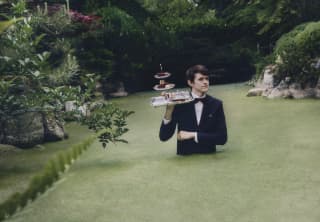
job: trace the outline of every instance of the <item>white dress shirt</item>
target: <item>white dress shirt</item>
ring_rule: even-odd
[[[203,103],[200,101],[194,104],[195,108],[196,117],[198,126],[200,122],[203,109]],[[191,92],[192,97],[195,98],[203,98],[207,95],[205,95],[201,97],[200,97],[197,95]],[[163,122],[165,125],[169,123],[170,123],[171,120],[168,120],[164,118],[163,121]],[[195,137],[194,139],[197,144],[198,142],[198,140],[197,133],[195,133]]]

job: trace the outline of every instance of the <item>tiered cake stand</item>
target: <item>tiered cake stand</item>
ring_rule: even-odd
[[[166,93],[166,92],[161,93],[161,96],[153,97],[151,99],[151,105],[155,107],[168,105],[173,104],[180,104],[187,103],[193,101],[193,99],[189,91],[185,90],[180,91],[176,90],[175,92]],[[175,86],[175,84],[169,83],[164,80],[171,76],[172,75],[168,72],[164,72],[163,73],[161,63],[160,65],[161,71],[153,76],[159,80],[159,84],[155,85],[152,89],[159,91],[163,91],[173,89]]]
[[[155,85],[153,88],[153,89],[158,91],[167,90],[171,89],[175,87],[175,84],[169,83],[168,83],[164,80],[171,76],[172,75],[168,72],[160,72],[158,73],[153,76],[157,79],[159,79],[159,84]]]

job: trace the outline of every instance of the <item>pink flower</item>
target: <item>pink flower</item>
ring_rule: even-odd
[[[76,11],[70,10],[69,13],[71,17],[72,20],[77,22],[86,23],[84,24],[89,24],[100,19],[101,17],[93,15],[85,15],[81,13]]]

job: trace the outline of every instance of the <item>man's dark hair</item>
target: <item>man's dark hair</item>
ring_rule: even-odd
[[[201,65],[195,65],[191,67],[186,71],[186,76],[187,80],[191,80],[189,81],[194,82],[196,72],[197,73],[199,73],[203,75],[209,76],[209,72],[207,68],[205,67],[207,66]]]

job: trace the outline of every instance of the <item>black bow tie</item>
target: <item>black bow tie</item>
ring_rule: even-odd
[[[204,98],[194,98],[194,103],[196,103],[200,101],[200,102],[204,103],[206,101],[206,97],[202,97]]]

